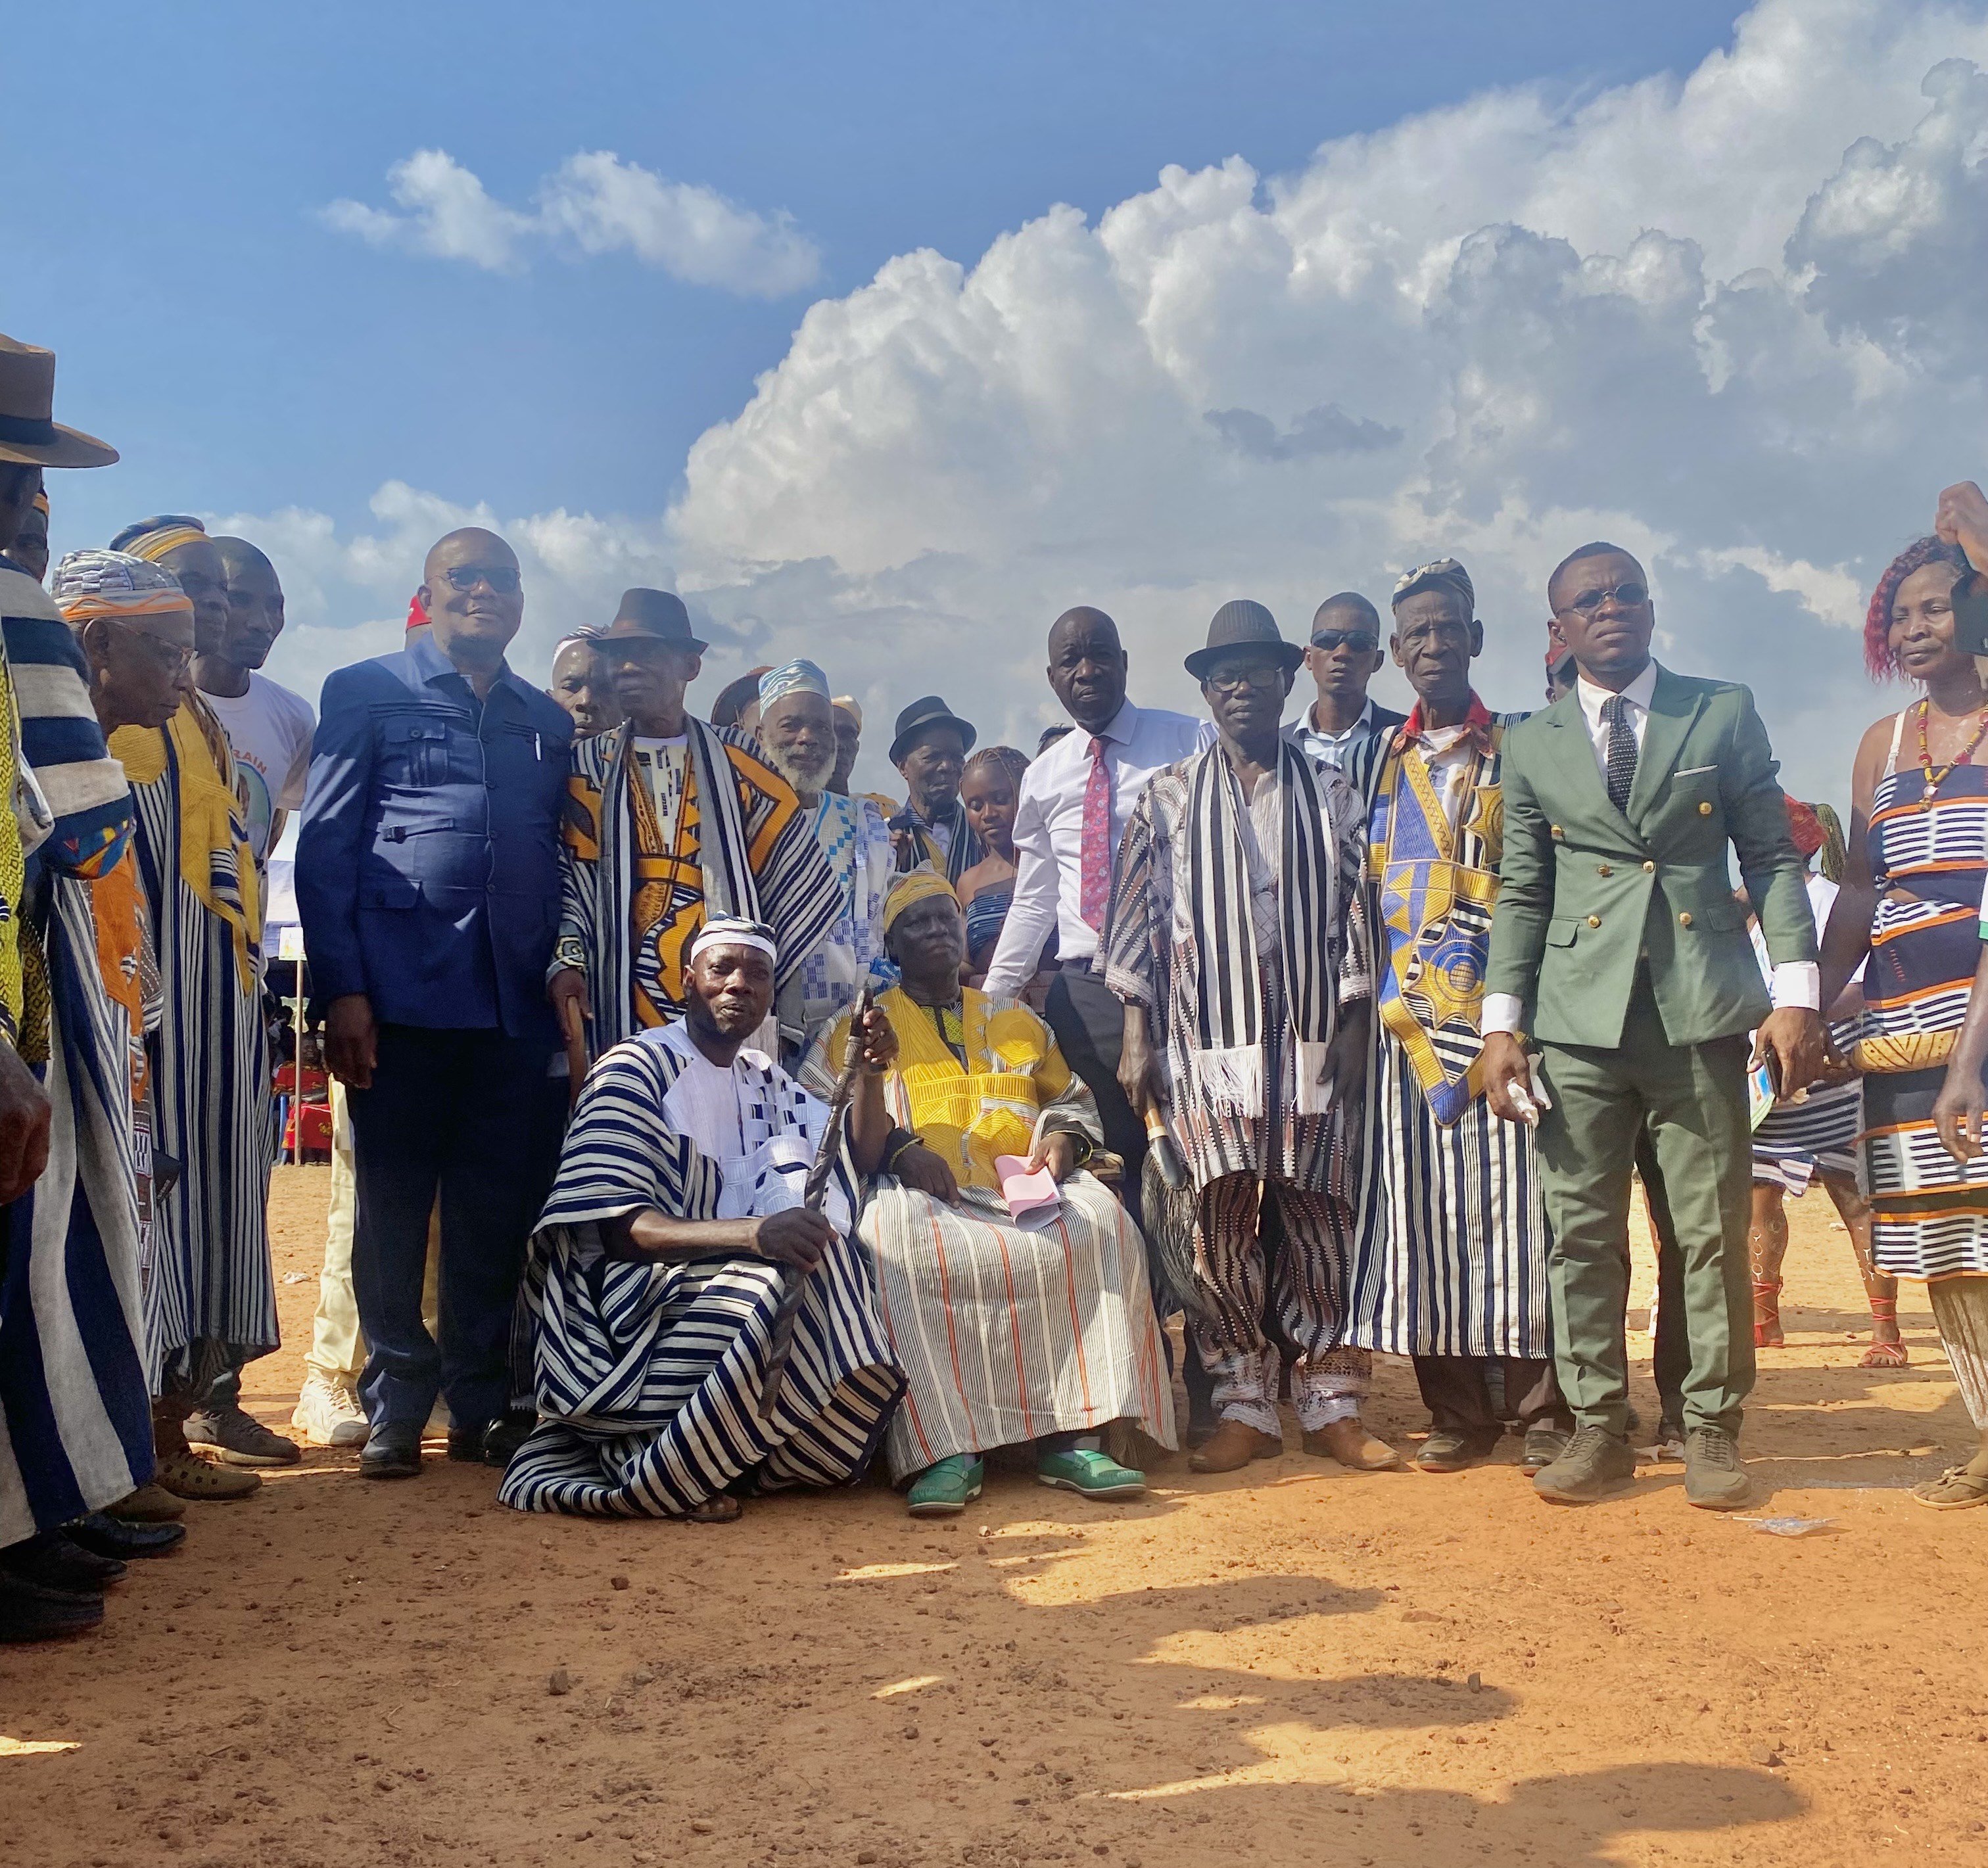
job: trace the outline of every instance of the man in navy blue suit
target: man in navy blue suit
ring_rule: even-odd
[[[358,1193],[352,1269],[360,1324],[370,1350],[360,1390],[371,1425],[361,1471],[381,1478],[418,1472],[421,1433],[439,1390],[450,1406],[450,1457],[502,1464],[519,1424],[507,1421],[509,1326],[526,1239],[550,1180],[565,1096],[546,1073],[559,1039],[544,986],[560,914],[559,829],[572,725],[560,705],[509,670],[504,654],[522,623],[523,599],[517,557],[494,533],[472,527],[448,534],[428,553],[421,595],[432,630],[403,650],[336,671],[325,682],[297,853],[296,884],[312,981],[326,1019],[328,1064],[348,1088]],[[439,1349],[421,1319],[428,1223],[439,1187],[441,1217]]]

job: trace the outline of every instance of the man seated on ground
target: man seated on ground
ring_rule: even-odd
[[[1098,1498],[1141,1496],[1144,1476],[1106,1456],[1096,1435],[1112,1422],[1134,1421],[1169,1450],[1175,1445],[1170,1380],[1150,1296],[1142,1236],[1111,1191],[1083,1170],[1103,1136],[1093,1096],[1066,1062],[1047,1025],[1022,1005],[960,985],[965,927],[955,891],[933,870],[920,868],[899,880],[884,908],[885,943],[903,980],[879,1001],[894,1035],[894,1057],[884,1076],[864,1079],[851,1113],[852,1147],[885,1163],[863,1214],[860,1235],[872,1259],[893,1353],[908,1383],[887,1441],[894,1478],[914,1474],[908,1502],[915,1516],[956,1514],[981,1491],[986,1449],[1034,1441],[1041,1482]],[[1009,1156],[1050,1170],[1058,1185],[1059,1207],[1046,1225],[1018,1225],[1002,1193],[999,1162]],[[818,1042],[803,1079],[823,1090],[845,1052],[850,1018],[844,1015]]]
[[[825,1212],[804,1211],[801,1186],[818,1150],[829,1112],[762,1052],[746,1047],[766,1018],[774,992],[775,941],[763,924],[725,919],[707,923],[690,949],[685,1017],[617,1045],[590,1072],[565,1140],[558,1176],[533,1239],[525,1281],[540,1424],[511,1461],[499,1497],[514,1508],[600,1515],[735,1518],[740,1493],[854,1481],[865,1470],[904,1383],[892,1359],[853,1234],[857,1174],[879,1164],[882,1135],[854,1137],[830,1179]],[[807,1275],[789,1362],[768,1418],[759,1410],[769,1377],[769,1343],[789,1267]],[[864,1072],[887,1068],[894,1056],[888,1021],[874,1013],[865,1025]]]

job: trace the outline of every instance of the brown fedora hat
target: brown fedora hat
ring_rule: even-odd
[[[702,654],[709,645],[694,635],[685,605],[675,593],[644,587],[631,587],[624,593],[616,616],[597,639],[602,640],[642,636],[663,641],[693,654]]]
[[[1224,654],[1240,650],[1267,649],[1286,671],[1294,671],[1303,663],[1304,650],[1283,638],[1272,614],[1265,606],[1249,600],[1235,600],[1224,604],[1212,618],[1205,647],[1186,656],[1184,666],[1198,680],[1205,679],[1207,670]]]
[[[117,451],[106,443],[51,420],[56,363],[55,353],[0,334],[0,461],[54,468],[93,468],[114,464],[120,458]]]

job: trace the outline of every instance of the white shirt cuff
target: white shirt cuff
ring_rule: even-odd
[[[1485,1036],[1496,1033],[1515,1034],[1523,1029],[1523,1002],[1518,996],[1506,993],[1486,994],[1483,999],[1479,1029]]]
[[[1816,962],[1791,962],[1775,965],[1770,987],[1771,1002],[1777,1010],[1788,1008],[1819,1010],[1820,967]]]

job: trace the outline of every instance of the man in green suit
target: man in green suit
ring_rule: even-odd
[[[1560,1382],[1578,1424],[1568,1448],[1533,1481],[1545,1499],[1585,1503],[1631,1481],[1625,1335],[1630,1181],[1638,1137],[1647,1123],[1668,1191],[1682,1262],[1691,1363],[1685,1390],[1687,1498],[1696,1505],[1733,1509],[1750,1495],[1736,1440],[1754,1372],[1746,1235],[1751,1204],[1747,1039],[1780,1085],[1807,1085],[1819,1073],[1822,1043],[1814,927],[1767,735],[1746,687],[1672,674],[1650,659],[1654,610],[1642,567],[1620,548],[1597,542],[1567,558],[1549,579],[1548,603],[1579,668],[1574,690],[1508,732],[1504,742],[1505,848],[1487,963],[1483,1062],[1490,1106],[1506,1120],[1537,1120],[1543,1194],[1554,1240],[1550,1272]],[[1763,931],[1776,974],[1770,1001],[1729,877],[1729,845]],[[1528,1031],[1539,1046],[1537,1074],[1526,1053]]]

